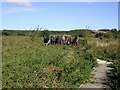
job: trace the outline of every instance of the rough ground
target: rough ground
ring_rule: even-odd
[[[88,90],[87,89],[89,90],[91,87],[91,90],[94,88],[100,88],[97,90],[107,90],[104,88],[110,89],[110,88],[107,84],[108,76],[107,78],[107,73],[110,73],[113,68],[108,67],[108,65],[112,64],[112,62],[108,62],[98,59],[97,58],[98,66],[99,67],[94,68],[93,72],[92,73],[93,76],[92,77],[90,80],[90,82],[83,84],[79,87],[82,88],[80,90],[84,89],[83,90],[85,89],[83,88],[88,88],[84,90]],[[2,87],[0,84],[0,90],[2,89]]]
[[[112,64],[112,62],[108,62],[98,59],[97,58],[98,66],[99,67],[94,68],[94,69],[92,73],[93,76],[92,77],[90,80],[91,81],[80,86],[82,87],[79,88],[100,88],[100,90],[104,90],[105,88],[110,89],[110,88],[107,84],[108,76],[107,78],[107,73],[110,73],[113,68],[108,67],[108,65]]]

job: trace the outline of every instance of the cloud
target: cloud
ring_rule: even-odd
[[[43,11],[49,9],[47,8],[36,8],[30,7],[32,8],[24,7],[20,8],[22,7],[16,7],[18,8],[10,8],[6,10],[3,10],[3,13],[25,13],[37,11]]]
[[[119,0],[29,0],[32,2],[119,2]]]
[[[32,2],[29,1],[31,0],[7,0],[4,2],[11,4],[16,4],[17,6],[18,7],[15,6],[3,9],[3,11],[1,12],[6,13],[17,13],[26,12],[24,13],[28,12],[39,11],[43,11],[48,9],[46,8],[38,7],[34,7],[32,6]]]
[[[24,2],[28,2],[29,2],[30,5],[30,2],[115,2],[119,2],[119,0],[2,0],[2,2],[10,1],[11,2],[23,2],[22,4],[22,6]]]
[[[5,1],[8,3],[15,4],[21,6],[27,7],[31,7],[31,2],[28,0],[9,0]]]
[[[3,13],[17,13],[26,12],[33,11],[33,9],[29,8],[9,8],[11,9],[4,10]]]

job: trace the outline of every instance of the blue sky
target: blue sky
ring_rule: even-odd
[[[120,16],[118,18],[118,30],[120,30]],[[118,15],[120,15],[120,2],[118,4]]]
[[[100,29],[104,28],[109,29],[114,28],[118,28],[118,3],[116,2],[39,2],[21,3],[13,3],[3,2],[2,5],[2,29],[28,29],[37,27],[37,25],[40,25],[43,29],[56,30],[69,30],[73,29],[86,28],[86,26],[90,27],[90,29]]]

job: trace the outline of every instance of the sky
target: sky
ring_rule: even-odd
[[[37,27],[38,24],[42,29],[55,30],[64,30],[83,29],[88,28],[94,30],[103,29],[103,28],[107,29],[118,28],[118,3],[116,2],[10,2],[10,0],[6,1],[8,2],[2,2],[2,29],[6,29],[27,30],[25,29],[29,30],[31,28],[33,29]]]
[[[120,15],[120,6],[120,2],[118,2],[118,15]],[[120,30],[120,16],[118,18],[118,30]]]

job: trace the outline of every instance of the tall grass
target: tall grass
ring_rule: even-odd
[[[8,88],[12,88],[10,87],[17,88],[33,88],[31,87],[38,88],[47,88],[45,87],[52,88],[74,88],[78,87],[83,83],[89,79],[91,74],[91,69],[96,65],[96,61],[94,57],[94,56],[90,50],[81,50],[82,44],[85,42],[83,41],[77,46],[69,45],[71,46],[61,45],[51,45],[47,46],[43,45],[43,41],[41,37],[36,37],[32,41],[30,36],[3,36],[3,67],[2,73],[3,75],[4,76],[2,80],[3,84],[3,87]]]
[[[103,38],[105,39],[100,39],[90,38],[88,41],[88,46],[85,47],[89,47],[89,49],[93,51],[95,57],[98,58],[108,61],[114,62],[112,63],[114,64],[110,66],[114,68],[114,70],[112,71],[112,75],[110,81],[108,83],[112,89],[116,90],[120,90],[120,61],[119,46],[119,38],[115,39],[117,38],[111,38],[107,39]]]
[[[120,34],[116,32],[117,33],[110,33],[106,35],[103,35],[98,38],[95,38],[94,34],[89,33],[91,32],[86,33],[88,32],[82,33],[77,30],[75,31],[65,32],[63,33],[69,34],[74,33],[71,35],[79,35],[80,37],[78,46],[70,45],[69,46],[63,45],[52,45],[46,46],[43,44],[43,40],[42,36],[46,35],[51,32],[46,31],[42,33],[35,31],[28,32],[26,33],[27,35],[21,31],[20,35],[24,35],[22,36],[16,36],[20,32],[16,31],[16,35],[13,31],[11,33],[15,34],[14,36],[10,34],[10,36],[3,36],[3,44],[2,42],[3,48],[2,47],[3,51],[2,53],[3,57],[2,73],[3,77],[2,79],[3,83],[3,87],[7,87],[22,88],[28,88],[33,87],[44,88],[48,87],[51,88],[65,88],[69,87],[69,88],[73,87],[75,88],[80,86],[80,84],[84,83],[90,78],[91,72],[92,67],[96,66],[96,58],[100,58],[107,61],[111,61],[114,63],[112,67],[115,69],[113,78],[110,82],[110,86],[115,89],[119,89],[120,87],[120,67],[119,40]],[[8,35],[9,35],[10,31],[6,31],[8,32],[3,32]],[[58,32],[61,34],[64,32]],[[52,32],[50,33],[54,33],[56,32]]]

